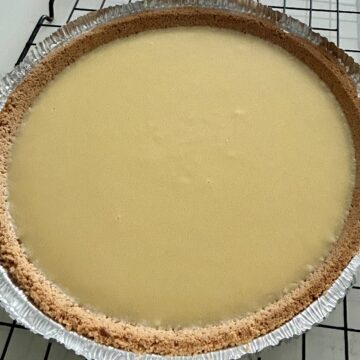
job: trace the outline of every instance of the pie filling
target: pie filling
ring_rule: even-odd
[[[184,27],[145,32],[105,45],[84,56],[57,76],[40,95],[27,115],[13,146],[8,178],[11,212],[18,236],[26,248],[30,257],[47,276],[80,304],[105,314],[132,322],[168,328],[210,324],[240,316],[258,309],[279,298],[285,290],[302,280],[327,252],[340,233],[349,206],[354,180],[353,148],[344,114],[331,92],[311,70],[283,49],[253,36],[233,31],[202,27]]]

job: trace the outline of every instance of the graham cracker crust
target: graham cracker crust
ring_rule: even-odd
[[[360,248],[360,169],[356,165],[355,176],[356,180],[350,210],[340,237],[324,261],[295,289],[267,307],[238,319],[204,327],[165,330],[136,325],[113,319],[86,309],[77,304],[47,279],[28,259],[15,233],[9,218],[7,196],[7,161],[17,129],[21,123],[24,115],[40,92],[56,75],[82,55],[105,43],[143,31],[178,26],[209,26],[231,29],[257,36],[280,46],[304,62],[324,81],[334,94],[346,115],[352,135],[356,159],[360,157],[360,104],[355,87],[346,74],[345,69],[327,51],[293,35],[283,32],[270,22],[250,16],[211,9],[180,8],[146,12],[113,21],[84,34],[54,51],[38,64],[10,96],[0,116],[0,262],[6,269],[13,282],[19,286],[39,310],[68,329],[102,344],[137,353],[148,353],[166,355],[190,355],[208,352],[231,347],[246,343],[279,327],[303,310],[327,290],[340,274]]]

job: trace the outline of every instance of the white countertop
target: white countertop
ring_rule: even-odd
[[[327,320],[323,323],[327,328],[316,327],[306,334],[306,352],[302,352],[303,338],[298,338],[273,349],[269,349],[253,357],[253,359],[270,360],[352,360],[360,359],[360,282],[359,289],[352,289],[346,299],[345,313],[343,302],[336,309]],[[0,0],[0,76],[12,69],[40,16],[48,12],[48,0]],[[48,360],[79,360],[80,358],[59,344],[48,345],[48,341],[21,328],[10,329],[11,320],[0,308],[0,360],[38,360],[46,358],[47,349],[49,349]],[[348,11],[360,11],[360,0],[340,0],[340,35],[340,46],[346,49],[360,50],[360,15],[346,13]],[[313,8],[325,10],[313,13],[313,27],[336,28],[336,12],[325,11],[329,9],[336,10],[336,0],[312,0]],[[286,0],[286,5],[293,8],[300,7],[304,9],[288,9],[286,13],[308,23],[310,0]],[[76,0],[55,0],[55,17],[53,24],[61,25],[65,23]],[[77,7],[96,9],[100,6],[102,0],[79,0]],[[49,35],[55,28],[42,28],[35,40],[38,41]],[[283,6],[285,0],[263,0],[262,3],[278,6]],[[323,35],[334,41],[336,40],[336,32],[322,31]],[[11,338],[5,358],[1,357],[6,341]],[[105,6],[123,2],[121,0],[106,0]],[[77,9],[73,15],[72,19],[87,12]],[[360,62],[360,53],[350,53],[354,57]],[[344,330],[346,312],[347,327],[351,330]],[[349,355],[346,359],[346,350]]]
[[[41,15],[48,13],[48,0],[0,0],[0,76],[11,70],[16,62],[29,37],[31,32]],[[63,24],[66,20],[69,11],[73,6],[76,0],[57,0],[55,3],[55,16],[54,23]],[[89,1],[89,3],[94,3],[94,1]],[[46,34],[38,34],[43,36]],[[82,1],[83,5],[86,2]]]

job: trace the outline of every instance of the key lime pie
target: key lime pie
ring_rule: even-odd
[[[339,64],[322,50],[304,40],[282,32],[269,22],[217,10],[184,8],[146,12],[111,22],[81,36],[47,56],[13,92],[1,113],[1,228],[1,262],[16,283],[42,312],[69,329],[103,344],[140,353],[187,355],[217,350],[245,343],[278,327],[305,308],[328,288],[359,248],[359,208],[355,159],[360,149],[359,104],[354,87]]]

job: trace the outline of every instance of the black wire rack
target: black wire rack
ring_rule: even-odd
[[[288,344],[251,356],[247,359],[262,360],[349,360],[360,359],[360,284],[357,284],[329,318],[313,330]],[[359,61],[360,57],[360,0],[263,0],[257,1],[270,6],[275,9],[286,13],[306,23],[316,31],[321,33],[342,48]],[[32,334],[22,326],[12,320],[0,309],[0,360],[59,360],[82,359],[55,342],[46,340],[39,336]],[[61,23],[56,23],[55,0],[50,0],[48,13],[41,16],[32,31],[16,63],[20,63],[32,47],[36,45],[39,36],[44,29],[53,31],[79,16],[117,3],[125,3],[120,0],[74,0],[73,6],[69,10],[66,20]],[[17,355],[13,348],[22,347],[21,355]],[[314,351],[315,346],[319,346],[318,352]],[[326,350],[324,356],[319,354]]]

